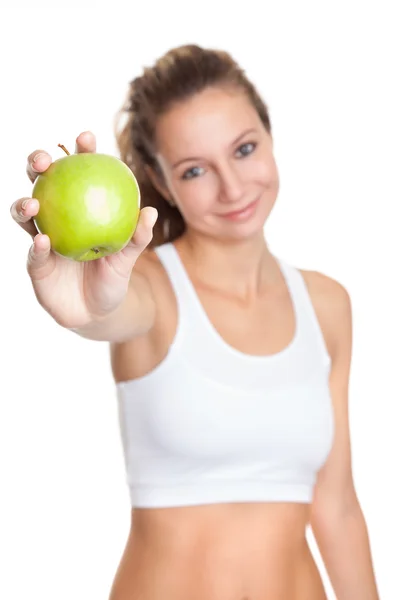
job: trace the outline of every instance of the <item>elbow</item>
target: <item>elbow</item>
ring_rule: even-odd
[[[354,490],[353,492],[325,502],[321,502],[317,505],[312,505],[310,523],[312,529],[315,534],[327,532],[332,533],[341,529],[342,524],[352,520],[364,520],[362,509],[358,498]]]

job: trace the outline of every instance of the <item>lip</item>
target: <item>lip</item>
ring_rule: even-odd
[[[259,201],[259,197],[257,199],[248,204],[240,210],[222,214],[218,215],[223,218],[231,220],[242,220],[247,218],[253,214],[255,208]]]

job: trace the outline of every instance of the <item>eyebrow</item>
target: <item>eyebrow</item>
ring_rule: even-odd
[[[252,132],[256,132],[256,128],[251,128],[244,131],[236,138],[231,142],[230,146],[233,146],[237,144],[241,139],[247,135]],[[181,159],[172,165],[172,169],[176,168],[184,162],[195,161],[201,160],[201,157],[186,157],[188,158]]]

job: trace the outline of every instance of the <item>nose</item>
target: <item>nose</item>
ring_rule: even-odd
[[[227,163],[219,167],[220,191],[220,201],[228,203],[236,203],[240,201],[244,194],[245,185],[235,167]]]

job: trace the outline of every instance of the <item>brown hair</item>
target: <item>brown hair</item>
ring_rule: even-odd
[[[267,107],[252,83],[247,78],[244,71],[228,53],[220,50],[205,49],[195,45],[184,45],[170,50],[151,67],[144,68],[143,74],[130,82],[127,96],[115,119],[115,134],[121,160],[127,164],[135,175],[141,191],[141,206],[154,206],[158,211],[158,219],[153,231],[153,239],[150,246],[156,246],[180,237],[185,230],[185,223],[178,209],[170,205],[154,186],[146,172],[145,166],[151,167],[162,181],[162,173],[155,156],[155,130],[157,117],[166,111],[174,104],[187,99],[209,87],[225,87],[243,90],[257,111],[267,131],[271,133],[271,125]],[[123,115],[128,117],[122,129],[118,132],[118,124]]]

